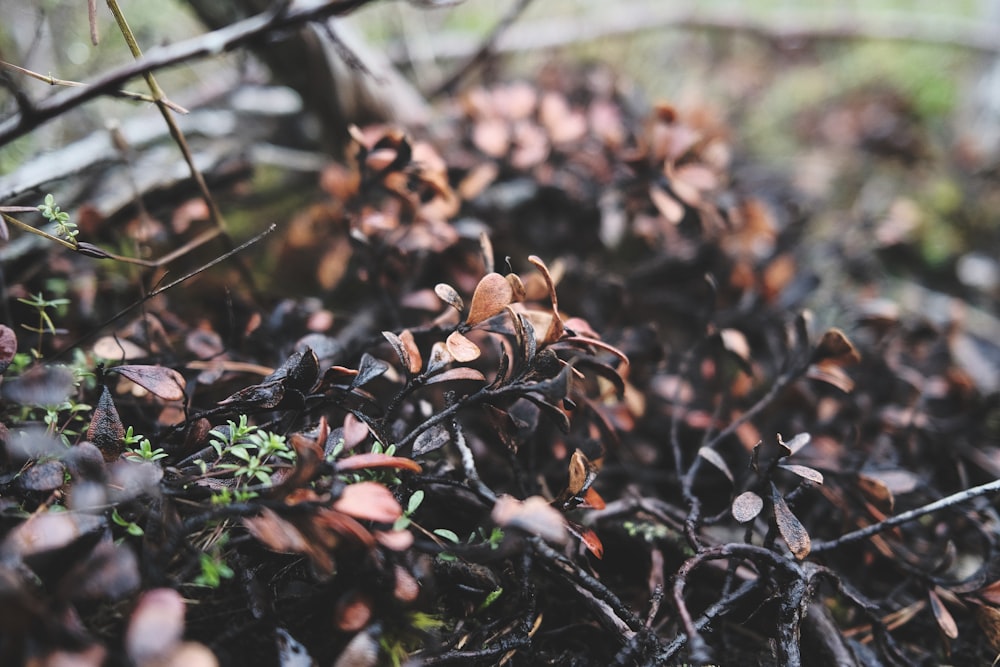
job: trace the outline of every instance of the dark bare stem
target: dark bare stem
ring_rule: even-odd
[[[29,113],[23,112],[0,124],[0,147],[24,135],[43,124],[92,99],[110,94],[128,81],[145,73],[213,56],[232,50],[266,34],[330,16],[345,15],[373,0],[332,0],[325,3],[294,7],[266,12],[215,31],[165,47],[153,49],[141,59],[105,73],[86,87],[73,89],[32,106]]]
[[[810,553],[817,553],[830,550],[851,543],[856,542],[894,527],[907,523],[927,514],[946,509],[980,496],[994,494],[1000,492],[1000,479],[992,482],[962,491],[925,505],[889,518],[877,523],[846,534],[836,539],[825,542],[813,542]]]

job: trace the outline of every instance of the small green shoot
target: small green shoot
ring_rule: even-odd
[[[70,214],[61,210],[59,205],[56,203],[53,195],[50,193],[45,196],[44,203],[38,207],[43,217],[56,225],[56,235],[67,239],[75,243],[79,232],[77,224],[70,221]]]
[[[114,524],[125,528],[128,534],[135,537],[140,537],[144,534],[144,530],[134,522],[129,521],[121,516],[116,508],[112,511],[112,515],[111,517]]]
[[[153,449],[151,443],[146,437],[133,432],[133,427],[129,426],[124,437],[124,442],[127,448],[125,453],[128,460],[136,462],[154,462],[162,459],[168,456],[162,448]]]
[[[36,359],[42,357],[42,348],[43,336],[47,333],[54,335],[58,332],[48,312],[49,309],[56,309],[69,304],[70,300],[65,298],[45,299],[44,294],[40,292],[27,298],[18,298],[17,301],[36,310],[38,317],[38,324],[34,326],[22,323],[21,326],[28,331],[38,334],[37,346],[31,351]]]

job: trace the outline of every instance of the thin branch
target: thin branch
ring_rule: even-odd
[[[76,87],[86,87],[86,83],[57,78],[50,75],[44,75],[8,62],[0,60],[0,67],[4,67],[53,86]],[[156,101],[153,97],[144,94],[126,90],[110,91],[108,94],[146,103],[155,103]],[[185,114],[190,113],[187,109],[165,98],[161,101],[171,109],[179,113]]]
[[[123,84],[144,73],[214,56],[232,50],[266,34],[330,16],[344,15],[374,0],[332,0],[318,5],[295,6],[283,11],[266,12],[215,31],[165,47],[153,48],[141,59],[107,72],[85,87],[72,89],[35,105],[30,114],[20,114],[0,124],[0,147],[24,135],[41,125],[86,102],[109,94]]]
[[[998,480],[959,492],[917,508],[902,513],[861,529],[846,534],[836,539],[825,542],[813,542],[810,553],[816,553],[833,549],[854,542],[861,540],[894,527],[914,520],[927,514],[946,509],[980,496],[989,495],[1000,492],[1000,478]]]
[[[490,49],[496,54],[517,53],[567,47],[602,40],[618,38],[623,39],[644,32],[667,29],[745,34],[775,44],[798,44],[826,40],[849,41],[881,41],[933,45],[992,55],[1000,53],[1000,44],[994,27],[987,22],[936,18],[931,20],[915,18],[912,12],[842,12],[832,16],[826,11],[802,10],[775,12],[756,17],[740,11],[712,12],[679,9],[677,4],[653,1],[641,5],[605,4],[605,12],[593,12],[583,19],[574,17],[570,30],[565,17],[535,20],[514,25],[497,39]],[[435,59],[467,59],[481,49],[481,37],[457,31],[435,34],[432,53],[426,55]],[[393,62],[421,62],[421,54],[408,53],[404,46],[396,45],[388,50]]]
[[[462,80],[476,67],[484,61],[492,54],[499,39],[515,22],[531,4],[532,0],[518,0],[500,20],[475,53],[449,77],[427,96],[433,98],[452,92]]]

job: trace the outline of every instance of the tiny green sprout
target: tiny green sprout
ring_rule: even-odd
[[[69,240],[74,242],[79,233],[78,227],[76,223],[70,222],[70,214],[61,210],[59,205],[56,203],[53,195],[50,193],[45,196],[44,203],[38,207],[43,217],[56,225],[56,234]]]
[[[416,490],[410,497],[408,501],[407,506],[403,514],[394,522],[393,527],[394,531],[404,530],[409,527],[412,522],[412,515],[418,509],[424,498],[424,490]]]
[[[126,455],[129,461],[140,462],[146,461],[153,462],[163,459],[168,456],[162,448],[153,449],[151,443],[146,437],[133,432],[133,427],[129,426],[123,440],[127,448]]]
[[[489,607],[502,595],[504,590],[502,587],[499,587],[489,593],[482,603],[477,607],[477,612],[483,611]]]
[[[35,309],[38,315],[38,324],[34,326],[22,323],[21,327],[38,335],[38,342],[36,348],[31,351],[36,358],[41,358],[42,339],[45,332],[54,335],[58,332],[48,312],[49,309],[57,309],[70,303],[70,300],[65,298],[45,299],[42,292],[31,295],[27,298],[17,298],[18,302]]]
[[[121,516],[116,507],[112,512],[112,521],[117,525],[125,528],[127,533],[135,537],[141,537],[144,533],[143,529],[134,522],[129,521]]]
[[[216,553],[206,553],[202,552],[199,557],[199,561],[201,572],[193,581],[193,584],[217,589],[223,579],[230,579],[234,576],[234,572],[225,562],[220,554]]]

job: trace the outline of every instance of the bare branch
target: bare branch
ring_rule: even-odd
[[[165,47],[150,50],[142,59],[106,72],[86,87],[73,89],[36,104],[30,114],[22,113],[0,124],[0,147],[72,109],[95,98],[109,94],[131,79],[146,73],[230,51],[272,31],[291,27],[330,16],[345,15],[373,0],[331,0],[323,4],[289,8],[285,11],[270,12],[243,20],[221,29]]]
[[[816,553],[833,549],[843,545],[861,540],[891,528],[914,520],[927,514],[954,506],[980,496],[993,494],[1000,492],[1000,479],[995,481],[959,492],[917,508],[889,518],[877,523],[846,534],[834,540],[812,544],[811,553]]]

